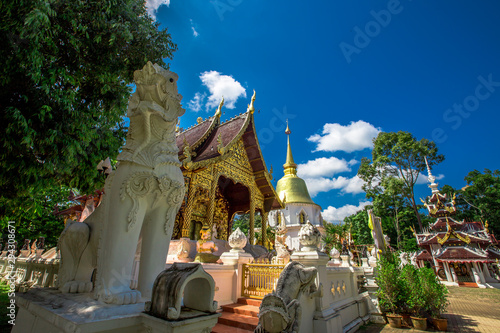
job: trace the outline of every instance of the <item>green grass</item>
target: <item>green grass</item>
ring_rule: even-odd
[[[13,326],[7,322],[12,319],[10,319],[7,315],[9,313],[9,309],[7,309],[7,305],[8,307],[10,303],[10,300],[8,294],[10,292],[10,288],[5,282],[1,282],[0,285],[0,333],[6,333],[11,331],[12,327]]]

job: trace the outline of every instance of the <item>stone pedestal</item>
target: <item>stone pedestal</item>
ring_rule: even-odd
[[[170,332],[174,333],[195,332],[210,332],[220,314],[205,314],[200,312],[199,317],[184,320],[181,318],[177,321],[167,321],[150,316],[144,313],[144,301],[133,304],[125,305],[107,304],[93,299],[91,294],[64,294],[53,288],[34,288],[26,293],[19,293],[16,297],[16,304],[19,308],[16,320],[16,324],[12,329],[12,333],[27,333],[50,332],[54,333],[73,332],[85,333],[90,332],[125,333],[148,332]]]
[[[253,260],[253,256],[243,250],[236,250],[232,249],[231,251],[225,252],[220,256],[220,260],[222,261],[224,265],[230,265],[243,264],[248,263]]]
[[[362,267],[366,268],[370,267],[368,263],[368,258],[361,258],[362,263]]]
[[[350,259],[349,255],[342,255],[340,256],[342,261],[341,267],[351,267]]]

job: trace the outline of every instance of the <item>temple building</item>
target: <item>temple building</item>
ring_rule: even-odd
[[[269,213],[269,225],[273,227],[282,229],[286,233],[285,244],[289,250],[300,250],[301,245],[298,236],[301,227],[308,221],[319,229],[322,234],[324,234],[323,221],[321,214],[321,207],[313,202],[309,194],[305,181],[301,178],[297,176],[297,166],[294,162],[290,143],[290,136],[291,132],[287,124],[286,132],[287,136],[287,149],[286,162],[283,166],[284,170],[284,176],[277,182],[276,191],[280,200],[286,207],[273,210]]]
[[[428,178],[431,184],[429,186],[432,190],[432,194],[423,202],[431,217],[437,220],[420,234],[415,234],[418,246],[422,248],[417,254],[416,259],[420,266],[430,261],[440,279],[454,285],[469,285],[483,287],[488,283],[499,283],[499,275],[497,263],[500,258],[500,251],[498,247],[498,242],[493,235],[489,232],[487,223],[468,221],[457,221],[453,217],[457,212],[455,205],[455,196],[449,198],[447,194],[440,193],[435,179],[428,166]]]
[[[217,239],[227,240],[231,232],[232,221],[236,214],[249,213],[250,217],[249,241],[252,245],[254,241],[254,221],[256,212],[261,214],[263,229],[267,224],[268,213],[273,209],[283,207],[271,183],[272,177],[265,164],[256,134],[254,119],[254,110],[255,92],[246,112],[221,123],[221,109],[225,100],[222,100],[214,116],[202,121],[200,116],[197,124],[186,130],[178,130],[176,141],[179,151],[179,159],[182,164],[181,169],[184,175],[186,191],[182,205],[177,215],[172,238],[178,239],[183,237],[196,240],[200,238],[200,230],[208,228],[213,231]],[[266,244],[266,234],[262,233],[262,244]]]

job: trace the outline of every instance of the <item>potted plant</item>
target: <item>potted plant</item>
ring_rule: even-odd
[[[449,303],[447,299],[448,290],[444,285],[440,283],[432,270],[427,268],[420,271],[421,282],[422,280],[423,291],[426,295],[425,311],[432,317],[432,322],[435,328],[440,331],[447,331],[447,319],[440,316],[446,309]]]
[[[412,312],[411,320],[414,328],[418,330],[427,330],[427,320],[424,315],[424,313],[426,306],[426,295],[421,282],[420,269],[417,270],[413,265],[407,265],[403,267],[401,274],[401,279],[404,280],[407,286],[406,304],[408,309]]]
[[[386,253],[388,254],[382,255],[377,266],[377,270],[375,280],[379,288],[377,294],[379,301],[379,306],[381,310],[387,312],[386,316],[390,326],[398,328],[401,327],[402,320],[402,316],[399,314],[402,308],[403,298],[403,286],[401,282],[397,258],[391,253]]]

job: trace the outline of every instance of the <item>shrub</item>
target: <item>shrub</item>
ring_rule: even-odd
[[[379,288],[377,294],[381,311],[386,312],[394,313],[394,314],[402,312],[405,295],[405,286],[400,274],[398,257],[391,253],[382,254],[378,264],[375,280]]]
[[[445,311],[449,303],[447,299],[448,290],[444,285],[439,282],[437,278],[432,269],[428,268],[420,268],[418,271],[419,278],[421,282],[422,294],[425,302],[425,306],[424,311],[434,318],[439,318],[441,314]]]

